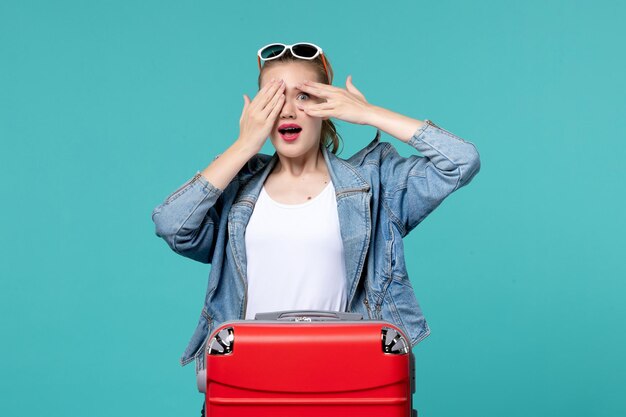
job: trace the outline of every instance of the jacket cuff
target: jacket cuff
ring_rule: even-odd
[[[446,171],[451,171],[461,167],[464,175],[472,174],[477,171],[480,165],[480,160],[478,152],[474,144],[438,126],[427,118],[417,130],[407,143],[419,151],[425,156],[431,159],[438,169]]]
[[[194,176],[194,179],[203,185],[207,192],[216,194],[218,197],[223,191],[224,190],[218,188],[207,180],[204,176],[201,175],[201,171],[198,170]]]

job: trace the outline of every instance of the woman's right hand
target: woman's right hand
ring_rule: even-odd
[[[237,140],[245,146],[258,152],[262,147],[270,134],[278,114],[282,108],[285,98],[283,92],[285,87],[282,80],[271,80],[260,90],[252,101],[244,93],[244,106],[240,120],[240,134]]]

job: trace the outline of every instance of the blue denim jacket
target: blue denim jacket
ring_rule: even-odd
[[[425,156],[401,157],[390,143],[375,140],[345,161],[323,147],[323,154],[335,189],[340,228],[344,249],[348,295],[347,311],[360,313],[366,318],[386,320],[401,328],[409,338],[412,347],[429,335],[430,331],[417,300],[406,269],[402,239],[451,193],[469,182],[480,169],[479,155],[474,145],[426,120],[407,142]],[[272,155],[258,154],[249,160],[224,190],[218,189],[201,176],[199,171],[153,210],[152,217],[156,227],[156,235],[164,239],[173,251],[188,258],[211,265],[206,296],[197,327],[180,360],[182,366],[199,357],[212,330],[225,321],[244,318],[247,301],[245,230],[264,181],[277,162],[277,154]]]

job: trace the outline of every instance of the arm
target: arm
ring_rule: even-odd
[[[203,263],[211,263],[214,246],[215,230],[218,226],[221,213],[221,202],[219,198],[227,186],[239,171],[252,156],[252,152],[237,141],[220,155],[206,168],[202,172],[198,171],[194,176],[166,198],[164,202],[158,205],[152,212],[152,219],[155,224],[155,234],[164,239],[174,252]]]
[[[317,104],[302,103],[297,106],[311,116],[325,118],[333,117],[352,123],[371,125],[407,143],[422,153],[424,157],[414,155],[407,158],[401,157],[390,143],[381,150],[380,173],[384,196],[384,205],[404,237],[452,192],[468,183],[480,168],[479,155],[474,145],[428,121],[424,122],[372,105],[354,85],[349,75],[344,89],[308,80],[296,86],[301,90],[325,100]]]
[[[391,216],[404,236],[415,227],[451,193],[469,183],[480,170],[480,157],[475,145],[439,127],[427,120],[423,122],[377,107],[373,106],[368,119],[370,124],[384,131],[415,148],[425,156],[413,155],[407,158],[401,157],[390,143],[382,152],[381,161],[381,179],[384,189],[384,199]]]
[[[258,149],[238,140],[223,153],[214,159],[214,161],[201,172],[202,177],[208,182],[212,184],[217,188],[224,190],[247,161],[257,153]]]
[[[272,80],[259,90],[253,101],[244,94],[244,107],[240,120],[240,134],[236,141],[223,153],[214,159],[210,165],[187,182],[153,210],[152,218],[156,226],[156,234],[164,239],[175,252],[203,263],[211,263],[214,249],[215,229],[219,224],[223,201],[219,197],[247,162],[251,158],[260,150],[268,137],[284,101],[284,83]]]
[[[370,105],[367,114],[367,120],[366,124],[373,126],[406,143],[409,141],[413,134],[418,128],[422,127],[425,122],[410,118],[401,114],[393,112],[378,106]]]

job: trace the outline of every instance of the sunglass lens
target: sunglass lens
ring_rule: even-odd
[[[312,58],[316,54],[318,50],[313,46],[306,44],[297,44],[292,47],[292,49],[293,53],[298,56],[304,58]]]
[[[270,45],[261,51],[261,55],[263,59],[270,59],[277,56],[281,53],[282,53],[285,47],[282,45],[277,45]]]

